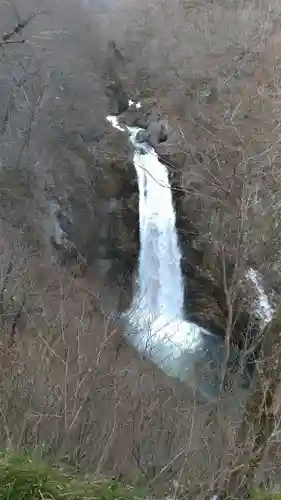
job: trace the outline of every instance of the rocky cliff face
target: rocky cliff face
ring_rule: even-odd
[[[13,52],[7,45],[7,56],[1,60],[1,72],[5,83],[1,88],[0,121],[0,142],[2,162],[0,175],[3,194],[1,204],[2,218],[10,217],[12,225],[24,233],[31,246],[35,246],[51,263],[54,259],[76,268],[76,260],[83,263],[82,270],[87,266],[91,266],[100,272],[103,278],[119,285],[130,269],[134,267],[138,253],[137,188],[135,172],[128,151],[127,139],[113,130],[106,120],[107,113],[124,111],[128,105],[126,91],[119,75],[122,58],[114,44],[107,45],[99,19],[94,11],[87,20],[87,11],[83,12],[74,2],[69,3],[67,9],[55,2],[50,5],[50,12],[35,15],[34,20],[26,25],[24,33],[25,39],[33,43],[14,45]],[[20,13],[27,16],[38,6],[31,0]],[[7,26],[3,26],[3,32],[8,31],[12,22],[17,23],[7,6]]]
[[[103,131],[94,141],[80,132],[65,133],[59,149],[60,167],[58,172],[53,171],[54,186],[49,191],[49,196],[57,202],[56,222],[66,237],[57,242],[56,247],[63,256],[64,261],[81,257],[102,277],[105,285],[118,289],[118,310],[126,309],[131,301],[139,250],[138,219],[138,189],[136,175],[132,161],[132,151],[128,141],[128,135],[113,128],[106,122],[104,117]],[[174,199],[177,215],[177,224],[182,252],[182,268],[185,279],[185,305],[187,317],[218,335],[224,338],[229,312],[227,306],[219,257],[213,255],[212,249],[197,225],[190,205],[186,203],[186,194],[183,183],[184,156],[175,145],[175,130],[171,127],[168,142],[156,147],[162,160],[169,166]],[[143,100],[141,108],[131,107],[121,113],[120,122],[131,126],[140,126],[147,130],[153,124],[161,123],[166,118],[153,100]],[[246,333],[251,326],[247,308],[242,312],[239,291],[234,306],[234,314],[238,314],[233,329],[233,338],[235,343],[242,347]],[[119,96],[118,92],[110,97],[109,109],[120,110]],[[232,280],[233,266],[230,259],[226,264],[227,280]],[[174,140],[170,146],[171,135]]]

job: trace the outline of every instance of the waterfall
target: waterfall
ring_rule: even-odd
[[[177,239],[175,215],[172,200],[172,195],[166,167],[160,163],[155,152],[143,146],[141,150],[137,148],[134,157],[134,164],[138,175],[139,193],[140,248],[139,271],[139,294],[140,308],[145,315],[158,317],[163,315],[173,319],[182,319],[183,297],[183,285],[180,265],[181,257]]]
[[[136,170],[139,188],[139,218],[140,250],[138,271],[136,281],[136,287],[132,305],[129,311],[124,315],[128,323],[128,334],[130,342],[142,353],[151,359],[167,374],[185,381],[196,378],[195,369],[196,363],[200,365],[199,372],[205,363],[201,364],[203,359],[209,358],[209,353],[215,354],[213,359],[207,359],[209,371],[204,384],[215,386],[211,381],[210,368],[215,374],[215,379],[218,373],[217,366],[221,356],[221,342],[218,349],[218,339],[207,331],[195,324],[185,320],[183,304],[184,300],[184,286],[181,268],[181,253],[178,241],[176,225],[176,216],[173,204],[171,187],[167,167],[161,163],[155,150],[147,143],[140,143],[136,140],[136,136],[140,129],[133,127],[126,127],[130,135],[130,139],[134,147],[134,165]],[[117,116],[108,116],[108,121],[121,132],[125,130],[119,125]]]
[[[181,269],[181,254],[178,242],[175,211],[173,205],[172,194],[167,167],[159,161],[158,156],[154,149],[146,143],[142,144],[137,143],[135,137],[139,129],[129,128],[131,139],[135,149],[134,156],[134,165],[137,173],[139,189],[139,218],[140,250],[138,274],[135,293],[130,318],[136,329],[132,339],[137,348],[143,351],[163,366],[170,365],[173,358],[178,358],[187,349],[191,351],[198,348],[201,343],[200,328],[196,325],[184,321],[183,305],[184,297],[184,287]]]

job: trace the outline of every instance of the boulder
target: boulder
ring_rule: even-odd
[[[152,121],[148,126],[146,130],[142,130],[137,134],[136,139],[140,143],[144,142],[148,142],[151,146],[156,147],[158,144],[166,141],[168,136],[167,131],[167,123],[163,120],[156,121]]]

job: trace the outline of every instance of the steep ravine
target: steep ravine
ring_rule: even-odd
[[[48,200],[50,215],[53,221],[49,228],[49,233],[63,262],[74,261],[81,256],[95,273],[101,285],[101,295],[108,304],[108,314],[125,312],[132,302],[136,272],[138,267],[140,246],[139,221],[139,193],[137,176],[133,163],[134,150],[127,140],[129,136],[112,127],[106,120],[104,115],[104,125],[100,124],[100,133],[93,138],[85,132],[63,132],[55,157],[59,169],[52,171],[53,184],[48,187]],[[222,282],[214,278],[208,245],[203,242],[200,230],[193,221],[187,208],[185,192],[182,181],[182,167],[180,154],[175,146],[165,148],[165,142],[163,147],[156,147],[161,162],[167,166],[172,192],[172,199],[176,216],[176,225],[181,253],[181,269],[183,277],[184,313],[185,318],[218,337],[223,343],[228,314]],[[113,61],[109,58],[105,70],[106,81],[111,81],[107,94],[110,112],[121,113],[119,118],[121,129],[126,125],[147,129],[151,123],[162,121],[167,124],[167,116],[163,116],[160,107],[153,99],[144,99],[141,106],[129,106],[129,100]],[[247,308],[241,310],[241,300],[234,307],[236,320],[233,326],[233,344],[242,349],[249,331],[256,333],[258,319],[253,321]],[[173,128],[168,123],[169,137],[175,145],[178,140]],[[230,261],[227,265],[227,274],[231,277],[232,265]],[[57,230],[59,224],[63,237]]]

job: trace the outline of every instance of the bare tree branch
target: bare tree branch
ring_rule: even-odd
[[[34,20],[34,18],[43,13],[44,12],[38,9],[33,13],[24,20],[19,20],[15,27],[10,30],[9,32],[5,33],[4,34],[2,38],[2,44],[7,43],[9,43],[10,39],[15,35],[19,34],[24,28]]]
[[[0,46],[2,46],[8,44],[20,44],[25,43],[26,40],[22,39],[23,40],[14,40],[0,41]]]

